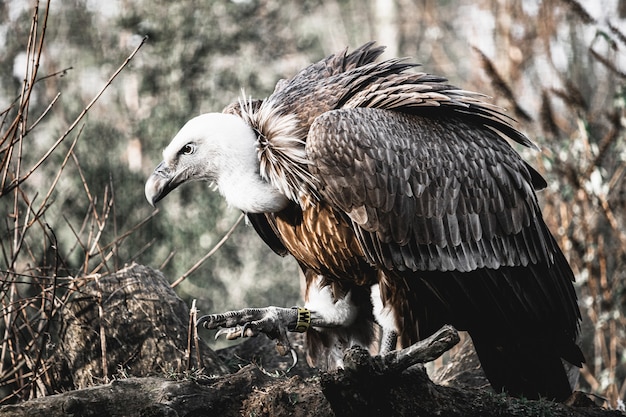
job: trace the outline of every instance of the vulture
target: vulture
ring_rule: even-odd
[[[537,147],[513,126],[513,120],[479,94],[453,87],[445,78],[417,71],[407,58],[377,60],[385,48],[370,42],[350,52],[345,50],[306,67],[290,79],[279,81],[271,95],[263,100],[242,97],[219,113],[201,114],[186,123],[163,152],[163,159],[145,184],[146,199],[153,205],[181,184],[193,180],[209,181],[229,205],[243,211],[262,240],[278,255],[295,257],[305,279],[304,307],[253,308],[206,316],[198,321],[231,339],[264,333],[281,341],[289,331],[306,332],[307,360],[322,368],[341,367],[343,350],[353,345],[369,346],[380,340],[380,355],[415,344],[447,324],[469,333],[484,371],[494,390],[528,398],[566,399],[572,392],[565,365],[583,366],[584,358],[576,343],[581,319],[571,268],[542,217],[536,193],[547,185],[541,175],[521,158],[510,142]]]

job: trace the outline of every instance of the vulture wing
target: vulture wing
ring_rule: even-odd
[[[307,155],[313,164],[311,170],[322,184],[321,195],[348,214],[361,231],[361,240],[371,261],[393,270],[455,270],[466,272],[485,267],[522,266],[541,261],[551,262],[556,249],[540,219],[540,213],[527,166],[511,146],[490,130],[469,124],[460,119],[422,117],[380,109],[359,108],[330,111],[317,118],[310,130],[307,140]],[[381,244],[386,246],[381,253]]]
[[[542,181],[500,134],[472,118],[445,111],[433,112],[427,116],[373,108],[346,108],[325,112],[314,121],[307,136],[306,151],[311,163],[310,170],[319,182],[321,197],[349,216],[363,251],[369,262],[382,270],[387,278],[382,293],[394,307],[401,330],[401,341],[406,345],[431,334],[447,322],[470,332],[486,373],[495,388],[505,388],[510,392],[527,393],[528,386],[558,398],[570,393],[560,357],[580,366],[583,357],[575,343],[579,314],[573,284],[573,274],[542,218],[533,185]]]

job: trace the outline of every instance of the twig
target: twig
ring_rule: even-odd
[[[196,325],[197,319],[198,310],[196,307],[196,301],[194,298],[192,305],[192,309],[193,313],[191,317],[191,323],[192,327],[194,344],[196,356],[196,361],[198,369],[202,369],[201,355],[199,343],[198,329]]]
[[[99,279],[96,275],[95,280],[95,284],[97,288],[98,294],[98,306],[99,328],[100,343],[101,359],[102,373],[105,384],[109,382],[108,375],[107,350],[107,345],[105,328],[103,306],[102,293],[99,282]]]
[[[43,162],[47,160],[48,158],[64,140],[78,124],[111,84],[121,71],[125,68],[148,39],[146,35],[140,43],[126,59],[122,65],[115,71],[102,88],[83,110],[67,129],[38,161],[31,168],[25,175],[15,180],[10,184],[4,190],[0,190],[0,196],[10,191],[21,184],[35,172]]]
[[[196,303],[196,299],[192,300],[192,305],[189,311],[188,330],[187,338],[186,361],[186,366],[185,370],[188,371],[191,369],[192,347],[192,339],[194,339],[194,332],[197,313]]]
[[[56,103],[60,97],[61,93],[59,92],[48,105],[47,107],[36,121],[27,129],[27,133],[33,130],[39,123],[49,112]]]
[[[177,252],[174,250],[170,252],[170,253],[166,258],[161,264],[158,269],[162,270],[162,268],[163,270]]]
[[[159,213],[159,209],[156,209],[150,214],[145,218],[125,232],[119,236],[115,238],[112,242],[104,246],[103,249],[107,249],[114,245],[119,245],[122,241],[142,227]]]
[[[58,76],[62,77],[66,75],[68,71],[73,70],[74,68],[70,66],[61,70],[48,74],[39,78],[35,81],[37,83],[44,80]]]
[[[186,272],[175,281],[171,286],[173,288],[180,284],[183,281],[191,274],[197,270],[200,266],[222,246],[228,239],[232,234],[238,225],[243,219],[245,215],[242,213],[233,225],[224,236],[214,247]]]
[[[81,128],[66,154],[64,159],[61,165],[57,171],[57,173],[42,202],[39,209],[37,211],[37,215],[43,214],[43,212],[47,206],[48,202],[51,197],[54,190],[55,190],[62,173],[64,170],[74,149],[79,137],[82,132],[82,128]]]
[[[518,102],[514,94],[512,89],[497,71],[496,67],[484,52],[477,47],[473,47],[477,54],[479,55],[483,68],[492,81],[494,88],[509,100],[509,101],[513,106],[516,115],[525,121],[528,122],[532,121],[532,118],[527,111],[524,110]]]
[[[50,302],[46,303],[46,291],[43,291],[42,300],[42,312],[45,317],[42,330],[38,332],[33,332],[32,340],[35,341],[37,340],[36,334],[43,335],[49,334],[50,325],[52,322],[55,315],[54,302],[57,290],[58,266],[59,255],[58,252],[58,243],[53,230],[48,226],[51,238],[53,239],[52,246],[55,258],[54,263],[53,280],[51,287]],[[48,372],[45,366],[40,371],[40,367],[42,360],[42,356],[45,349],[46,342],[45,338],[41,338],[40,344],[35,362],[32,368],[34,372],[39,374],[32,378],[36,381],[40,381],[40,376]],[[49,309],[46,309],[46,305],[49,304]],[[43,387],[45,394],[45,384]],[[28,323],[28,319],[24,320]]]

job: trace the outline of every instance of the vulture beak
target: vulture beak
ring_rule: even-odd
[[[163,160],[155,169],[146,182],[145,187],[145,196],[149,203],[154,207],[156,203],[166,196],[170,192],[183,182],[180,177],[171,171]]]

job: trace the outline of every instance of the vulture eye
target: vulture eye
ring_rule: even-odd
[[[183,146],[179,152],[180,155],[189,155],[194,153],[196,148],[195,149],[195,145],[191,144],[186,144],[188,145]]]

